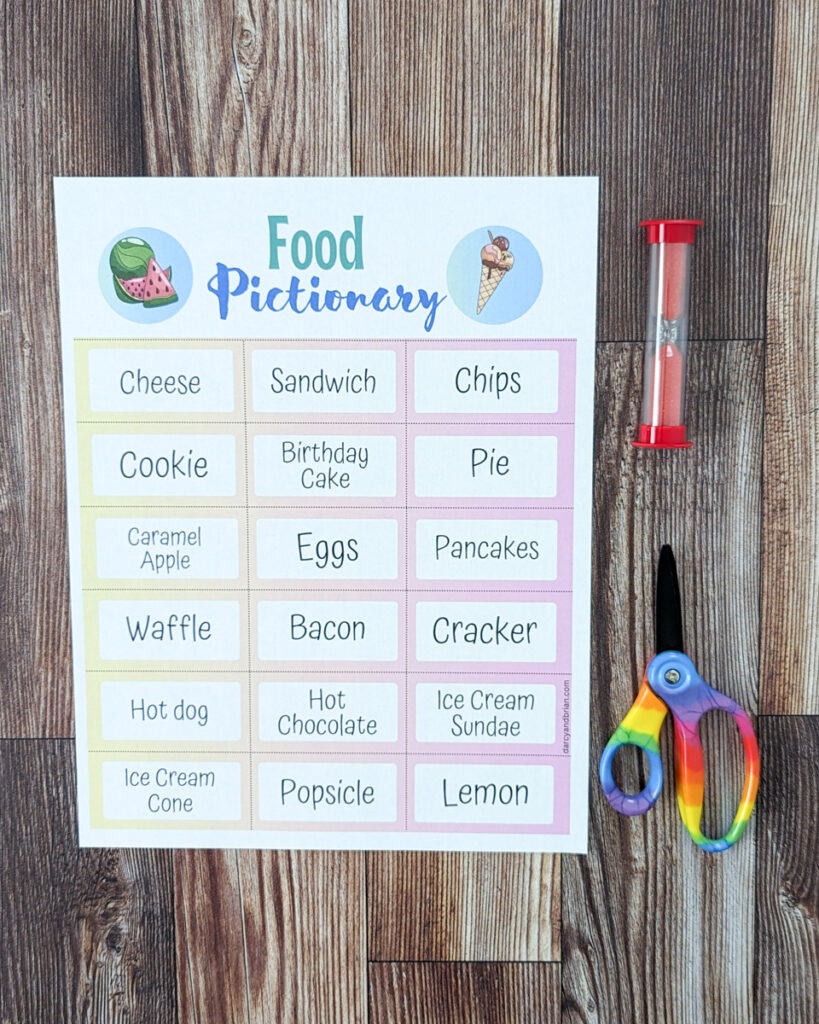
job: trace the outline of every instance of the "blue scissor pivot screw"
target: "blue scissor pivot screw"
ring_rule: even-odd
[[[665,674],[664,678],[667,683],[671,684],[675,684],[679,682],[680,678],[680,673],[675,669],[669,669]]]

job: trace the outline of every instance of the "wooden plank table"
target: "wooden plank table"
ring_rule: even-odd
[[[0,135],[0,816],[0,1022],[18,1024],[93,1022],[247,1024],[690,1022],[815,1024],[819,1017],[819,584],[819,74],[819,15],[813,0],[632,0],[236,0],[230,5],[199,0],[57,0],[41,6],[3,0]],[[756,813],[744,841],[717,858],[699,854],[679,824],[670,786],[651,815],[635,820],[612,814],[592,781],[588,857],[77,849],[63,476],[60,363],[51,174],[166,174],[598,174],[601,185],[594,529],[591,751],[596,755],[629,703],[651,642],[651,566],[660,542],[671,541],[679,555],[691,651],[703,673],[757,714],[764,776]],[[706,222],[694,261],[689,426],[697,445],[688,453],[637,453],[628,446],[638,416],[646,259],[636,222],[645,216],[699,216]],[[725,829],[741,779],[739,744],[729,723],[708,720],[708,827]]]

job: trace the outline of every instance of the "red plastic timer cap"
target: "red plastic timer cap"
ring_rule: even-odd
[[[686,263],[685,250],[675,248],[666,250],[662,280],[660,284],[662,295],[662,308],[664,316],[667,320],[675,320],[681,315],[686,283]],[[696,228],[702,225],[702,221],[694,220],[653,220],[641,222],[641,226],[646,227],[647,244],[671,243],[691,244],[695,242]]]
[[[678,243],[693,244],[696,239],[696,228],[703,225],[702,220],[680,219],[642,220],[639,225],[646,228],[646,240],[648,244],[665,243]]]

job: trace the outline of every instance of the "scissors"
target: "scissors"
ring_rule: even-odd
[[[705,852],[721,852],[736,843],[745,829],[754,807],[760,776],[759,748],[752,724],[745,710],[730,698],[713,688],[699,676],[693,663],[683,652],[681,600],[675,560],[670,546],[664,545],[660,551],[655,598],[656,632],[656,654],[648,663],[640,689],[633,705],[605,747],[599,762],[599,778],[606,798],[615,810],[630,816],[643,814],[655,804],[663,787],[663,766],[659,748],[660,731],[669,709],[674,720],[676,785],[678,806],[683,823],[696,845]],[[725,711],[732,715],[740,731],[745,752],[745,779],[739,805],[732,824],[725,836],[716,840],[704,836],[700,828],[704,790],[704,760],[698,729],[699,719],[710,710]],[[649,776],[643,791],[634,795],[624,794],[615,784],[612,769],[615,754],[623,745],[633,745],[644,751],[649,760]]]

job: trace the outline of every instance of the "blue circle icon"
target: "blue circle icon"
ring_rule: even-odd
[[[190,295],[193,276],[191,262],[185,250],[174,237],[156,228],[136,227],[118,234],[104,249],[99,266],[99,281],[102,292],[110,306],[125,319],[144,324],[158,323],[171,317],[181,309]]]
[[[519,318],[531,308],[540,293],[543,279],[542,263],[537,250],[525,235],[505,225],[491,224],[471,232],[458,243],[450,257],[447,273],[449,295],[462,312],[475,321],[490,324],[504,324]]]

